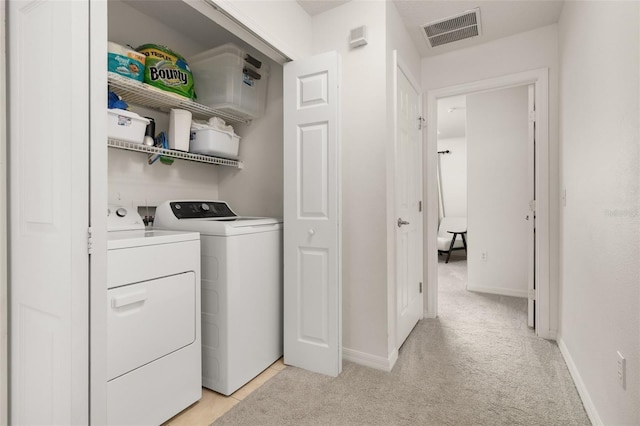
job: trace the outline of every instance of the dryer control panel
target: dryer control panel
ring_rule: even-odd
[[[135,230],[144,230],[145,228],[142,218],[135,209],[117,205],[109,204],[107,214],[107,230],[110,231]]]
[[[218,218],[236,217],[237,216],[229,207],[226,202],[218,201],[178,201],[169,203],[172,211],[176,218],[181,219],[195,219]]]

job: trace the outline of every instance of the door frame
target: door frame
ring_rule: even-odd
[[[535,88],[536,110],[536,127],[535,131],[536,149],[535,153],[536,171],[535,181],[536,187],[536,234],[535,263],[536,334],[541,337],[554,340],[556,331],[551,329],[551,318],[552,294],[550,286],[550,215],[549,211],[550,197],[549,128],[549,68],[541,68],[533,70],[431,90],[427,92],[426,108],[428,113],[427,144],[424,167],[426,183],[425,187],[426,213],[424,220],[424,227],[426,234],[426,261],[424,267],[427,280],[427,290],[424,295],[425,317],[436,318],[438,310],[438,290],[437,273],[438,261],[436,244],[438,223],[438,199],[436,179],[437,145],[437,101],[442,98],[459,95],[489,91],[533,84]]]
[[[90,30],[89,49],[89,103],[90,109],[89,140],[89,225],[92,230],[92,253],[89,258],[89,280],[91,284],[89,292],[89,356],[90,360],[89,371],[90,383],[89,388],[90,424],[102,425],[107,423],[107,306],[105,302],[107,298],[107,221],[108,179],[108,148],[106,143],[107,127],[107,115],[105,114],[107,102],[107,92],[103,89],[108,86],[107,79],[107,55],[108,25],[107,21],[108,3],[101,1],[89,1],[89,26]]]
[[[395,184],[397,175],[395,167],[396,161],[395,149],[397,142],[398,116],[397,100],[398,94],[398,72],[402,72],[419,95],[420,116],[424,116],[424,97],[421,86],[411,72],[410,69],[400,56],[398,50],[393,50],[393,144],[389,152],[387,167],[391,170],[389,174],[392,179],[388,184],[388,216],[390,220],[387,229],[387,233],[389,244],[393,249],[387,251],[388,277],[388,320],[389,340],[388,340],[390,367],[394,365],[398,356],[399,345],[397,344],[398,326],[397,296],[398,284],[396,277],[397,265],[397,249],[395,235],[396,227],[395,220],[398,216],[396,210],[396,190]],[[421,191],[424,196],[424,167],[423,162],[419,162],[420,169],[418,172],[421,177]],[[423,229],[420,235],[422,245],[424,248],[424,215],[422,213]],[[424,131],[421,131],[421,146],[424,146]],[[425,267],[423,254],[422,279],[423,281]],[[424,308],[424,289],[423,291],[423,312]],[[420,156],[424,155],[421,151]]]
[[[8,311],[7,258],[8,250],[6,209],[8,204],[7,193],[7,151],[6,112],[0,116],[0,177],[0,198],[3,202],[0,211],[0,424],[8,424],[8,377],[9,373],[8,364],[8,325],[9,320]],[[0,58],[0,103],[3,111],[7,111],[6,82],[6,7],[0,7],[0,51],[4,52]]]

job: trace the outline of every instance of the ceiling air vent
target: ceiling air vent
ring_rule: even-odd
[[[480,9],[476,8],[451,17],[450,17],[422,25],[426,37],[429,42],[431,47],[435,47],[460,40],[477,36],[481,34],[480,15]]]

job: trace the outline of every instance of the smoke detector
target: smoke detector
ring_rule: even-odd
[[[423,32],[432,48],[442,45],[465,39],[475,37],[481,35],[480,12],[479,7],[456,15],[435,21],[422,25]]]

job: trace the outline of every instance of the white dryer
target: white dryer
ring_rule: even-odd
[[[134,210],[118,206],[109,206],[108,218],[107,291],[107,423],[111,425],[147,425],[160,424],[200,399],[202,390],[201,373],[200,285],[200,250],[199,233],[193,232],[146,231],[140,215]]]
[[[196,231],[201,234],[202,300],[202,334],[203,386],[228,396],[245,384],[282,356],[283,352],[283,272],[282,249],[282,221],[272,218],[241,217],[235,214],[224,201],[166,201],[156,208],[154,227],[169,230]]]

